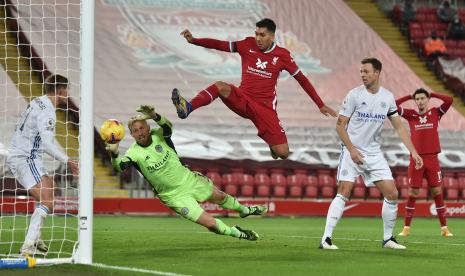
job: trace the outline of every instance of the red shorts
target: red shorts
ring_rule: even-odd
[[[231,92],[227,99],[222,99],[226,106],[240,116],[251,120],[258,130],[258,136],[260,137],[270,146],[282,144],[287,144],[287,138],[284,130],[281,126],[276,110],[273,109],[273,103],[265,101],[254,101],[247,96],[246,91],[242,89],[230,84]]]
[[[423,177],[426,177],[429,187],[437,187],[441,185],[442,181],[441,171],[437,154],[427,154],[421,155],[424,164],[422,168],[418,170],[415,169],[415,163],[410,156],[410,162],[408,170],[408,175],[409,179],[410,187],[415,188],[421,188],[422,186]]]

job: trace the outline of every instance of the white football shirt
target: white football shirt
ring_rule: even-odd
[[[385,88],[380,87],[377,93],[370,93],[363,85],[350,90],[343,103],[339,114],[350,118],[349,122],[346,129],[350,139],[354,146],[361,151],[362,154],[371,155],[375,155],[381,151],[380,144],[378,140],[380,131],[382,129],[385,119],[389,116],[398,116],[397,112],[397,108],[393,94]]]
[[[63,162],[67,162],[68,158],[53,142],[56,120],[55,108],[50,100],[45,94],[44,96],[38,97],[31,101],[25,111],[22,113],[20,118],[17,123],[14,136],[13,136],[9,152],[10,157],[41,159],[44,151],[53,157]]]

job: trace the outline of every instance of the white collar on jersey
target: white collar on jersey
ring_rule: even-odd
[[[273,51],[276,46],[276,44],[274,41],[271,46],[268,50],[264,51],[264,53],[268,53],[272,51]]]

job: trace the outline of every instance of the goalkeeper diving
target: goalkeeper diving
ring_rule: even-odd
[[[172,124],[164,117],[155,112],[154,107],[143,104],[137,111],[142,113],[131,118],[127,124],[131,135],[135,140],[124,156],[119,156],[118,144],[106,144],[106,149],[111,152],[111,159],[113,167],[120,172],[132,166],[138,170],[153,187],[154,191],[162,203],[183,217],[199,224],[215,233],[253,241],[260,237],[255,231],[242,229],[238,226],[230,227],[220,220],[215,218],[200,207],[199,202],[206,201],[220,205],[224,209],[239,211],[240,217],[244,218],[250,215],[264,215],[268,209],[264,206],[245,206],[239,203],[237,199],[217,189],[209,178],[197,172],[191,171],[181,163],[171,139],[172,131]],[[156,129],[151,129],[146,120],[152,119],[160,126]]]

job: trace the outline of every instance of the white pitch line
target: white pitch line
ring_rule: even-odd
[[[154,270],[143,269],[130,267],[116,266],[108,265],[100,263],[94,263],[90,265],[92,266],[102,268],[118,270],[136,272],[151,274],[155,275],[170,276],[190,276],[190,275],[174,273],[172,272],[166,272]]]

